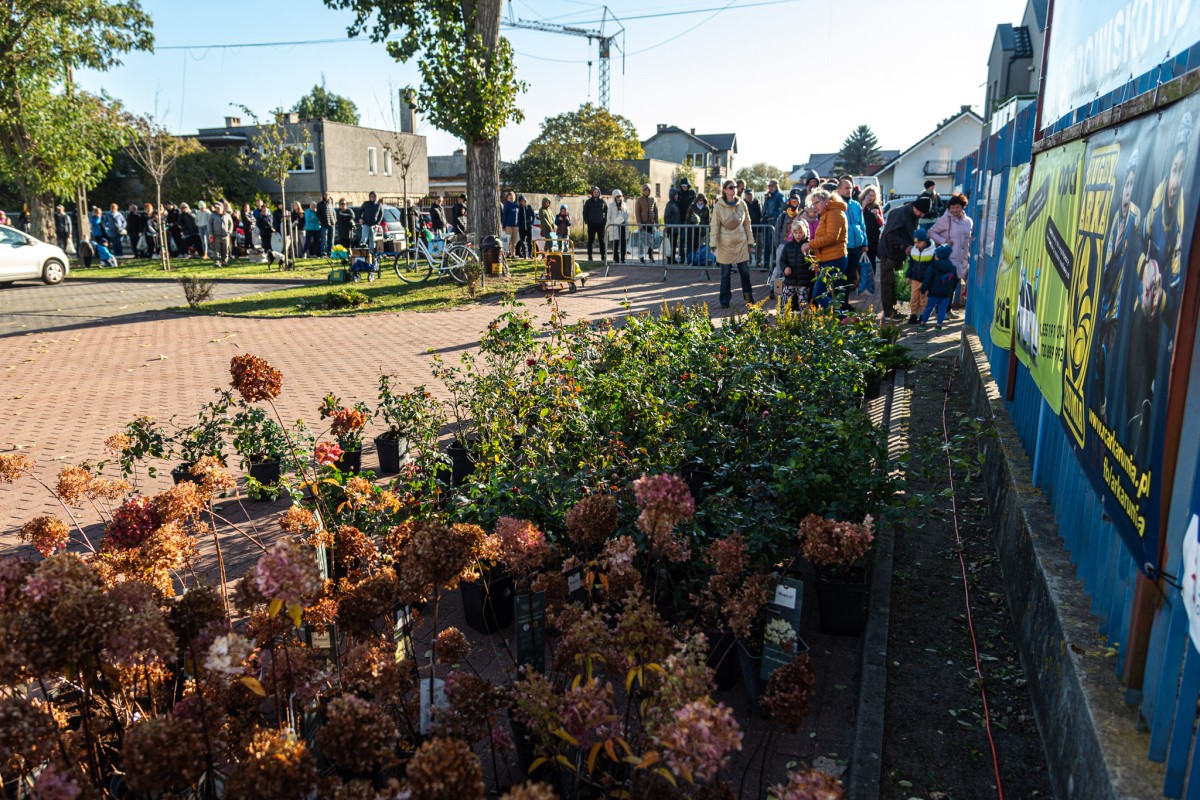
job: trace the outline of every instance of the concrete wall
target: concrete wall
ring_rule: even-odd
[[[658,201],[660,214],[668,201],[670,188],[677,185],[675,178],[677,170],[681,177],[687,176],[694,187],[703,187],[704,171],[698,167],[685,167],[681,163],[665,161],[657,158],[646,158],[639,160],[630,160],[619,162],[632,166],[645,176],[644,180],[651,185],[653,194]]]

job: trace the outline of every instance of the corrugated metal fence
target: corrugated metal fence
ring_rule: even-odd
[[[1029,105],[1006,127],[984,141],[978,151],[958,163],[954,182],[970,192],[968,211],[976,226],[966,319],[979,334],[995,378],[1003,391],[1011,369],[1016,368],[1014,397],[1006,405],[1031,462],[1034,482],[1052,504],[1060,536],[1086,590],[1098,628],[1115,652],[1117,677],[1128,675],[1128,638],[1138,566],[1103,511],[1101,501],[1082,470],[1061,424],[1044,400],[1026,368],[1010,358],[1009,351],[994,346],[989,335],[995,296],[995,278],[1002,247],[1008,167],[1031,162],[1037,105]],[[1194,754],[1200,695],[1200,653],[1189,643],[1187,614],[1178,588],[1160,581],[1163,595],[1154,621],[1141,691],[1126,691],[1126,702],[1136,705],[1149,732],[1148,759],[1165,764],[1164,797],[1200,797],[1200,750]],[[1200,381],[1190,381],[1186,415],[1167,537],[1171,561],[1164,567],[1169,575],[1180,575],[1182,534],[1190,511],[1200,432]],[[1108,108],[1200,64],[1199,45],[1162,65],[1159,69],[1140,78],[1052,126],[1054,131]],[[989,211],[999,223],[991,249],[982,238],[984,202],[992,175],[1000,175],[999,208]],[[1199,352],[1191,373],[1200,364]]]

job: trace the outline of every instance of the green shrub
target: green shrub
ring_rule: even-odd
[[[329,292],[326,296],[324,304],[327,309],[355,308],[371,303],[370,297],[355,288],[343,288]]]

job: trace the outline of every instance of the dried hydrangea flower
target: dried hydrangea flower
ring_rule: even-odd
[[[219,460],[212,456],[204,456],[191,467],[190,472],[192,476],[198,479],[202,491],[211,495],[234,488],[236,484],[236,480]]]
[[[20,540],[30,542],[41,555],[48,556],[60,549],[64,549],[67,545],[69,540],[69,528],[63,521],[53,515],[41,515],[26,522],[21,528],[19,534]]]
[[[874,538],[872,517],[868,515],[861,524],[826,519],[816,514],[810,514],[803,519],[799,528],[802,555],[814,565],[836,567],[850,566],[861,560],[870,553]]]
[[[121,550],[139,547],[152,535],[161,522],[156,513],[152,499],[144,496],[136,496],[129,499],[114,511],[111,519],[105,526],[104,545],[110,549]]]
[[[618,735],[620,731],[619,721],[612,684],[592,680],[573,687],[562,695],[558,711],[563,729],[578,742],[581,749],[585,749]]]
[[[200,720],[172,715],[144,717],[127,730],[123,739],[121,753],[125,779],[135,793],[181,792],[197,783],[206,769],[206,746],[203,727]]]
[[[513,787],[503,796],[501,800],[559,800],[559,797],[549,785],[540,782],[521,784]]]
[[[316,735],[317,748],[337,767],[358,774],[365,774],[385,764],[391,756],[399,734],[395,722],[384,709],[359,697],[351,695],[337,698],[330,702],[326,711],[326,721],[319,728]]]
[[[674,529],[679,522],[689,520],[694,516],[695,504],[686,483],[676,475],[643,476],[634,482],[634,493],[641,511],[637,520],[638,527],[648,536],[651,556],[677,563],[687,561],[690,557],[690,545],[687,539],[675,533]]]
[[[844,793],[841,781],[836,777],[816,769],[800,771],[788,771],[788,784],[772,787],[769,791],[769,796],[774,800],[843,800]]]
[[[452,665],[462,663],[470,653],[470,644],[465,634],[456,627],[450,627],[438,633],[433,643],[434,654],[440,663]]]
[[[204,661],[204,667],[213,672],[226,676],[238,675],[244,672],[246,659],[250,656],[254,649],[253,643],[243,636],[235,632],[231,632],[216,637],[209,646]]]
[[[238,762],[238,769],[226,779],[225,797],[264,798],[299,798],[309,796],[317,787],[317,773],[313,756],[304,743],[289,732],[260,729],[256,731]]]
[[[321,594],[324,587],[313,553],[294,540],[284,540],[277,543],[259,559],[251,576],[257,590],[267,601],[279,601],[284,607],[303,606]]]
[[[136,582],[127,582],[108,588],[107,594],[124,614],[121,624],[109,639],[103,653],[105,659],[117,668],[151,667],[167,663],[176,654],[176,640],[159,605],[159,596],[152,587]]]
[[[500,560],[514,577],[524,578],[543,565],[553,553],[544,533],[530,521],[501,516],[497,522],[494,530],[500,545]]]
[[[13,772],[18,774],[31,770],[41,763],[52,753],[56,742],[57,728],[54,718],[41,702],[14,695],[0,696],[0,766],[4,766],[6,773]]]
[[[56,764],[52,764],[46,768],[42,770],[33,786],[31,796],[37,800],[76,800],[82,796],[83,791],[68,770],[60,769]]]
[[[31,459],[23,454],[15,453],[0,454],[0,483],[12,483],[22,475],[31,472],[34,465]]]
[[[628,536],[621,536],[607,541],[599,560],[610,575],[623,576],[634,571],[633,563],[637,553],[636,543]]]
[[[582,498],[566,515],[566,523],[568,538],[577,546],[587,549],[593,549],[599,546],[616,531],[617,523],[617,502],[612,494],[595,494]]]
[[[482,769],[478,759],[465,742],[448,738],[434,737],[424,743],[410,759],[406,771],[412,796],[424,800],[478,800],[483,797],[484,789]]]
[[[280,526],[285,532],[295,535],[303,535],[315,533],[318,527],[316,518],[311,510],[299,505],[293,505],[279,515]]]
[[[232,379],[231,386],[237,390],[246,402],[256,402],[264,400],[272,400],[279,396],[282,388],[282,374],[263,359],[248,353],[235,356],[231,359],[230,368]]]
[[[133,445],[133,439],[125,433],[115,433],[105,439],[104,446],[106,451],[113,455],[120,455]]]
[[[153,501],[156,514],[162,522],[186,522],[196,519],[208,504],[208,498],[197,483],[190,481],[183,481],[155,495]]]
[[[90,473],[81,467],[73,465],[67,465],[60,470],[56,484],[55,493],[59,499],[68,505],[78,505],[86,498],[87,490],[92,479]]]
[[[797,733],[809,714],[809,704],[815,679],[810,656],[806,652],[798,655],[789,663],[775,670],[772,674],[760,699],[760,703],[766,716],[785,731],[791,733]]]
[[[690,783],[697,780],[708,781],[713,779],[726,762],[730,754],[741,749],[743,735],[730,709],[723,704],[716,704],[709,700],[697,700],[677,709],[671,719],[657,731],[655,739],[663,752],[663,759],[674,773]]]

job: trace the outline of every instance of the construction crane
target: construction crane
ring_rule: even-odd
[[[625,31],[624,27],[607,6],[604,6],[600,29],[594,30],[533,20],[527,20],[515,18],[510,0],[507,19],[502,24],[506,27],[585,37],[590,41],[595,40],[598,44],[599,66],[599,102],[602,108],[609,111],[610,99],[610,56],[614,47],[622,56],[622,75],[624,71],[624,54],[623,45]],[[618,29],[610,33],[605,32],[610,18]]]

